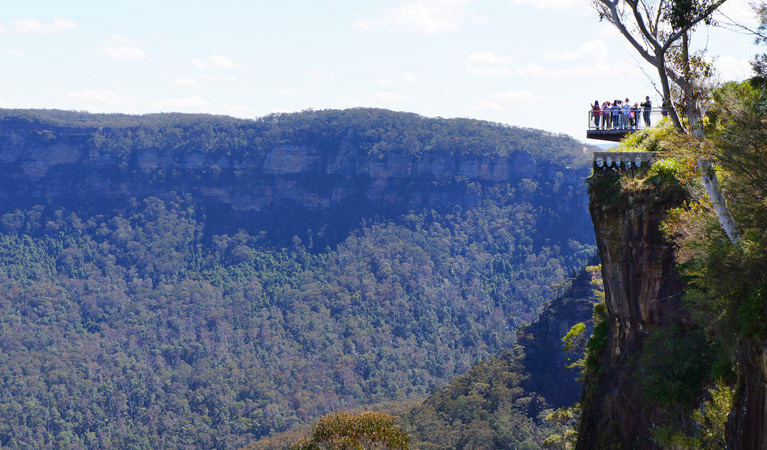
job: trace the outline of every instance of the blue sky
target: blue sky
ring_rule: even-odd
[[[276,112],[363,106],[380,107],[440,117],[470,117],[564,133],[585,141],[586,109],[592,101],[628,97],[634,102],[648,95],[658,101],[646,72],[652,73],[607,23],[600,23],[587,0],[365,0],[199,1],[181,0],[33,1],[4,2],[0,28],[0,107],[61,109],[133,113],[180,111],[254,117]],[[721,80],[741,79],[749,75],[748,61],[757,51],[750,36],[719,29],[700,29],[695,40],[716,57]],[[728,16],[751,25],[755,23],[747,0],[728,0],[724,10]]]

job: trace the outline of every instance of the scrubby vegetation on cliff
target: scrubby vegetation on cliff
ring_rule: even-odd
[[[767,278],[767,232],[766,185],[767,130],[764,107],[767,94],[762,83],[757,79],[748,82],[725,84],[714,91],[706,122],[706,140],[701,141],[659,129],[637,133],[618,149],[639,150],[645,148],[659,152],[651,170],[624,173],[595,180],[591,187],[592,199],[605,208],[633,208],[640,202],[635,198],[649,192],[656,199],[682,192],[687,201],[670,209],[661,227],[668,241],[675,245],[675,273],[683,283],[684,317],[650,330],[635,358],[620,369],[633,372],[643,404],[654,409],[654,423],[651,427],[652,440],[666,448],[762,448],[767,442],[762,404],[765,394],[758,380],[762,375],[760,357],[751,349],[767,340]],[[713,160],[741,240],[733,242],[723,230],[700,180],[699,163],[701,159]],[[592,383],[597,377],[592,375],[586,384]]]
[[[477,365],[444,388],[437,391],[411,412],[406,422],[411,430],[415,449],[468,449],[472,448],[525,449],[559,448],[544,443],[548,437],[571,430],[574,423],[559,420],[551,414],[554,409],[569,407],[576,403],[580,395],[579,371],[575,368],[570,369],[563,345],[563,339],[571,327],[582,323],[584,335],[588,336],[592,328],[591,311],[594,304],[600,300],[602,285],[597,281],[598,274],[584,270],[570,283],[569,288],[548,306],[537,321],[521,330],[518,342],[512,349]],[[567,352],[572,361],[584,357],[584,346],[577,344]]]

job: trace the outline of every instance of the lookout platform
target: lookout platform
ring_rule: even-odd
[[[666,115],[667,111],[661,108],[652,108],[647,111],[642,108],[635,112],[636,117],[633,120],[621,113],[615,115],[611,110],[609,114],[604,115],[590,109],[587,113],[588,121],[587,138],[615,142],[619,142],[628,134],[643,129],[658,125]]]

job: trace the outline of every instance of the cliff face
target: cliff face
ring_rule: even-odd
[[[582,322],[587,325],[586,336],[590,335],[593,329],[592,316],[593,307],[598,300],[593,292],[600,287],[592,284],[596,275],[584,269],[576,276],[568,290],[549,304],[534,323],[527,326],[519,340],[519,344],[524,348],[523,364],[530,376],[523,384],[527,392],[535,392],[545,400],[547,407],[556,409],[572,405],[578,401],[582,384],[575,379],[579,377],[579,369],[566,369],[567,365],[584,356],[581,351],[571,355],[564,354],[562,339],[576,323]]]
[[[37,205],[55,205],[77,210],[88,209],[90,213],[108,211],[137,199],[172,191],[181,196],[191,194],[204,209],[214,227],[218,224],[225,231],[242,227],[250,229],[281,229],[288,237],[329,222],[356,227],[363,217],[394,215],[416,209],[475,207],[486,199],[510,192],[490,192],[498,186],[515,186],[525,180],[532,181],[516,193],[523,196],[527,187],[546,183],[564,188],[552,198],[561,217],[584,216],[586,196],[578,194],[585,167],[576,169],[540,160],[528,151],[513,150],[495,154],[483,147],[495,144],[476,138],[475,148],[447,147],[442,151],[420,152],[429,142],[415,142],[416,151],[394,140],[385,151],[371,151],[375,146],[364,135],[381,129],[345,131],[342,124],[331,124],[312,135],[292,136],[286,131],[254,126],[252,122],[225,123],[231,128],[221,132],[147,124],[126,128],[76,125],[75,121],[49,123],[11,116],[0,119],[0,202],[9,210]],[[283,128],[307,126],[303,122]],[[445,135],[444,139],[467,139]],[[322,134],[336,133],[330,138]]]
[[[767,388],[767,348],[763,342],[750,338],[743,338],[739,344],[738,349],[738,389],[732,411],[729,416],[728,421],[727,437],[728,447],[734,449],[762,449],[767,448]]]
[[[661,192],[654,190],[621,191],[615,171],[596,171],[591,190],[589,207],[594,225],[602,267],[609,327],[597,374],[588,381],[582,397],[583,411],[577,449],[632,449],[655,448],[649,433],[657,412],[640,394],[636,371],[636,360],[645,339],[653,329],[670,324],[689,325],[689,320],[680,306],[681,286],[675,275],[673,249],[660,232],[659,227],[668,210],[679,205],[684,200],[680,192]]]
[[[358,195],[358,187],[363,183],[362,197],[368,200],[394,203],[407,196],[413,206],[435,203],[462,203],[470,205],[477,201],[477,196],[464,194],[464,198],[456,198],[448,193],[435,195],[433,184],[453,181],[455,177],[489,183],[517,181],[525,177],[534,177],[538,168],[530,155],[522,153],[492,159],[468,156],[461,158],[437,155],[418,158],[397,152],[378,157],[366,155],[342,140],[338,149],[323,151],[311,146],[284,145],[273,148],[263,157],[243,158],[239,156],[192,153],[176,156],[172,150],[148,149],[138,152],[124,165],[114,155],[89,146],[88,135],[62,133],[52,142],[37,142],[4,129],[0,134],[0,161],[3,165],[2,172],[14,178],[3,183],[1,195],[4,200],[27,197],[52,200],[85,197],[95,190],[106,198],[121,199],[130,193],[142,193],[170,178],[183,174],[195,181],[209,181],[212,186],[201,186],[191,182],[181,186],[238,211],[262,211],[290,204],[315,209],[338,204]],[[78,173],[76,178],[68,176],[75,167]]]

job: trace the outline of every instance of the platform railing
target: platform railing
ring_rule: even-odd
[[[629,114],[624,114],[624,109],[619,112],[610,111],[606,114],[592,110],[588,110],[588,132],[594,132],[605,131],[606,133],[638,130],[658,125],[663,118],[667,116],[667,110],[660,108],[652,108],[648,110],[640,107],[634,111],[633,118],[631,113],[632,109],[629,110]]]

